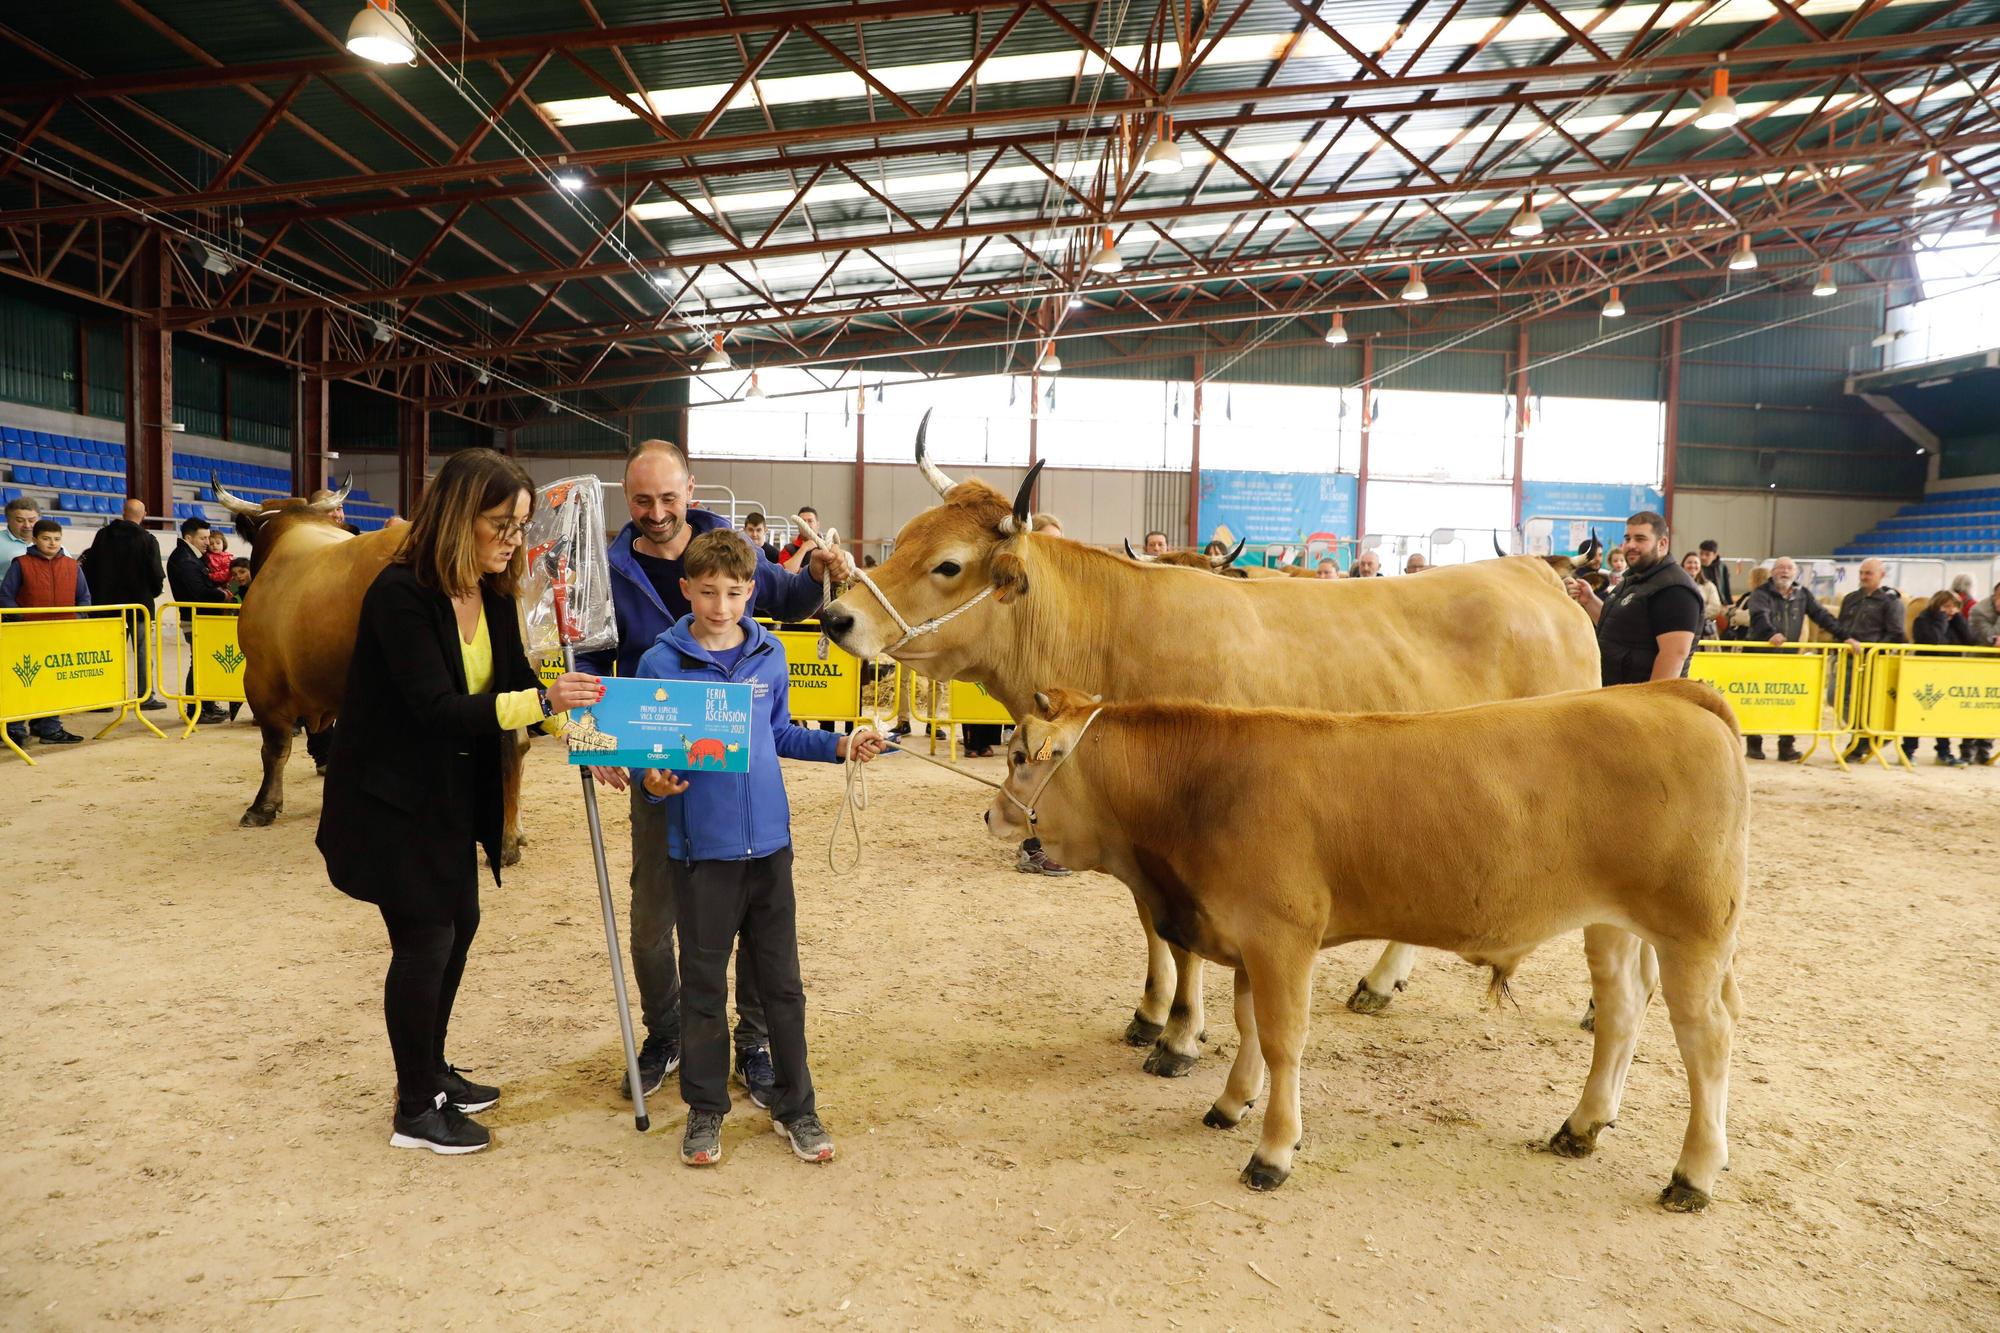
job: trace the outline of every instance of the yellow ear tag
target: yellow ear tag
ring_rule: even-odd
[[[1053,736],[1045,736],[1045,740],[1033,756],[1033,762],[1046,762],[1050,757]]]

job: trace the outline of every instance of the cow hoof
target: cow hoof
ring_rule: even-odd
[[[1210,1128],[1227,1130],[1236,1128],[1255,1103],[1246,1103],[1239,1115],[1232,1117],[1221,1110],[1219,1105],[1212,1105],[1204,1116],[1202,1124]]]
[[[1668,1211],[1683,1213],[1701,1212],[1706,1210],[1712,1202],[1711,1196],[1705,1191],[1694,1186],[1677,1173],[1672,1178],[1670,1185],[1662,1191],[1659,1200],[1662,1207]]]
[[[1266,1192],[1277,1189],[1289,1177],[1289,1170],[1279,1168],[1253,1157],[1240,1176],[1241,1182],[1252,1190]]]
[[[523,857],[519,843],[503,847],[501,861],[503,867],[510,867],[519,863]]]
[[[1551,1138],[1548,1145],[1550,1150],[1557,1155],[1575,1159],[1586,1158],[1594,1153],[1597,1131],[1593,1130],[1587,1134],[1581,1135],[1572,1132],[1566,1121]]]
[[[1594,1032],[1596,1015],[1594,999],[1587,1006],[1586,1010],[1578,1025],[1580,1029],[1589,1032]]]
[[[1190,1073],[1197,1063],[1197,1056],[1177,1053],[1162,1045],[1156,1045],[1143,1064],[1145,1072],[1162,1078],[1173,1078],[1184,1077]]]
[[[1149,1047],[1155,1044],[1164,1031],[1164,1025],[1147,1021],[1136,1011],[1124,1034],[1124,1040],[1126,1044],[1137,1047]]]
[[[272,824],[278,812],[277,808],[258,807],[254,805],[246,810],[239,821],[239,828],[257,828],[266,827]]]
[[[1346,1003],[1348,1009],[1358,1014],[1377,1014],[1386,1009],[1391,1002],[1392,996],[1378,994],[1370,989],[1365,980],[1358,984]]]

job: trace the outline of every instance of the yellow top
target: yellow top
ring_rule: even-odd
[[[493,679],[493,657],[483,604],[472,640],[459,642],[468,694],[487,693]],[[544,723],[538,690],[530,688],[495,696],[498,725],[505,731]],[[559,731],[562,725],[558,719],[548,719],[550,732]]]

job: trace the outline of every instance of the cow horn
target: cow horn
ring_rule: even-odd
[[[920,423],[915,446],[916,463],[925,480],[936,490],[940,498],[945,498],[955,483],[928,459],[926,441],[928,425],[932,409],[927,409]]]
[[[1152,563],[1156,558],[1136,551],[1130,546],[1129,538],[1123,538],[1124,548],[1128,558],[1140,563]]]
[[[232,513],[241,516],[254,516],[261,515],[263,511],[261,504],[245,500],[233,494],[221,485],[217,473],[211,470],[211,485],[217,501]]]
[[[1046,463],[1046,459],[1038,461],[1030,468],[1017,493],[1013,508],[1013,531],[1027,532],[1031,525],[1031,495],[1041,472]]]
[[[1247,544],[1247,537],[1240,538],[1234,549],[1226,553],[1210,558],[1211,567],[1218,572],[1230,568],[1241,555]]]
[[[1496,534],[1492,538],[1492,542],[1497,556],[1504,557],[1508,556],[1509,552],[1501,547]]]
[[[340,490],[323,500],[309,501],[305,506],[308,511],[323,514],[329,513],[333,510],[342,506],[352,488],[353,478],[350,471]]]

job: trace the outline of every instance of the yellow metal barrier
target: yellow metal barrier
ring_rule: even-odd
[[[152,657],[155,691],[159,696],[180,706],[186,723],[183,739],[195,730],[204,703],[245,703],[244,674],[246,659],[238,642],[237,626],[240,607],[232,603],[179,602],[173,601],[159,603],[161,613],[173,609],[193,667],[192,690],[187,690],[185,672],[174,672],[175,680],[169,681],[164,650],[166,618],[163,614],[153,622]]]
[[[1874,744],[1874,758],[1886,768],[1891,761],[1888,750],[1905,769],[1913,767],[1900,745],[1905,738],[2000,740],[2000,648],[1887,644],[1865,646],[1862,656],[1861,710],[1856,731]]]
[[[1689,663],[1689,678],[1708,681],[1724,694],[1745,736],[1789,735],[1810,740],[1798,761],[1804,763],[1825,739],[1837,765],[1844,769],[1854,730],[1854,673],[1844,643],[1788,643],[1779,647],[1736,641],[1706,640],[1699,643]]]
[[[156,735],[164,735],[136,709],[147,693],[147,681],[127,682],[130,671],[128,634],[141,644],[147,641],[150,617],[145,606],[121,604],[86,608],[0,608],[0,661],[6,668],[0,675],[0,723],[24,722],[37,718],[118,708],[117,716],[95,735],[100,739],[132,715]],[[31,766],[35,761],[0,730],[0,739]]]
[[[982,686],[970,681],[956,680],[942,683],[920,675],[913,675],[912,716],[925,730],[929,738],[931,754],[936,754],[939,727],[946,732],[947,758],[954,764],[958,756],[959,726],[985,724],[1011,727],[1015,720],[1009,711]],[[925,700],[921,706],[916,703],[918,696]]]

